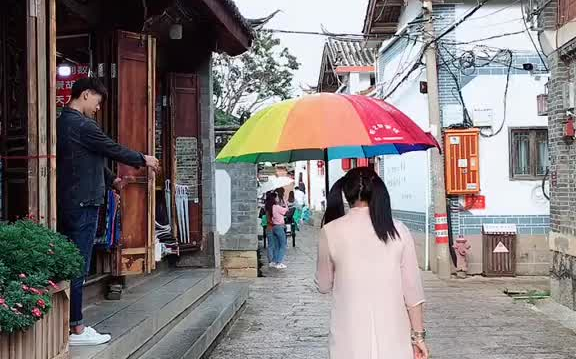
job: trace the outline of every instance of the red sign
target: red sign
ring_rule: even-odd
[[[465,206],[466,210],[474,209],[478,210],[482,210],[486,209],[486,207],[485,196],[481,195],[474,195],[470,196],[466,196],[465,201]]]
[[[82,78],[87,78],[89,73],[89,66],[81,64],[79,65],[70,65],[70,75],[66,76],[62,76],[58,70],[56,80],[56,102],[57,110],[58,116],[63,108],[70,102],[71,98],[71,93],[73,84],[78,80]]]

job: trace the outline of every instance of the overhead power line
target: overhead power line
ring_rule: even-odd
[[[392,95],[407,79],[409,79],[413,72],[417,70],[422,64],[422,60],[427,49],[433,44],[439,41],[451,32],[455,30],[457,27],[468,19],[481,8],[487,3],[492,0],[481,0],[478,4],[462,17],[447,28],[443,30],[441,34],[431,41],[426,43],[422,48],[420,52],[419,58],[412,67],[398,83],[395,87],[384,96],[384,99],[386,99]]]

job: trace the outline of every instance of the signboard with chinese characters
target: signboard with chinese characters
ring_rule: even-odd
[[[69,76],[63,76],[57,72],[56,81],[56,98],[57,116],[59,116],[63,108],[69,103],[71,99],[72,87],[74,83],[78,80],[82,78],[87,78],[89,73],[89,66],[84,64],[78,65],[70,65],[71,70]]]
[[[485,210],[486,208],[486,200],[485,196],[481,195],[473,195],[469,196],[465,196],[465,208],[468,210]]]

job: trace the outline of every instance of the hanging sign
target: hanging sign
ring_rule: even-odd
[[[71,98],[72,87],[74,83],[78,80],[82,78],[87,78],[89,71],[89,65],[85,64],[78,65],[70,65],[70,69],[69,74],[63,75],[64,71],[57,71],[56,80],[56,102],[57,116],[59,116],[63,108],[70,102]]]
[[[493,253],[509,253],[509,251],[504,244],[500,241],[493,251]]]

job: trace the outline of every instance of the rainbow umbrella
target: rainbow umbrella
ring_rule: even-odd
[[[381,155],[401,154],[406,152],[426,150],[433,147],[441,148],[431,134],[424,131],[403,113],[384,101],[365,96],[323,93],[280,102],[260,111],[247,120],[221,151],[216,160],[225,163],[247,162],[252,163],[268,162],[287,163],[303,160],[329,160],[345,158],[369,158]]]

